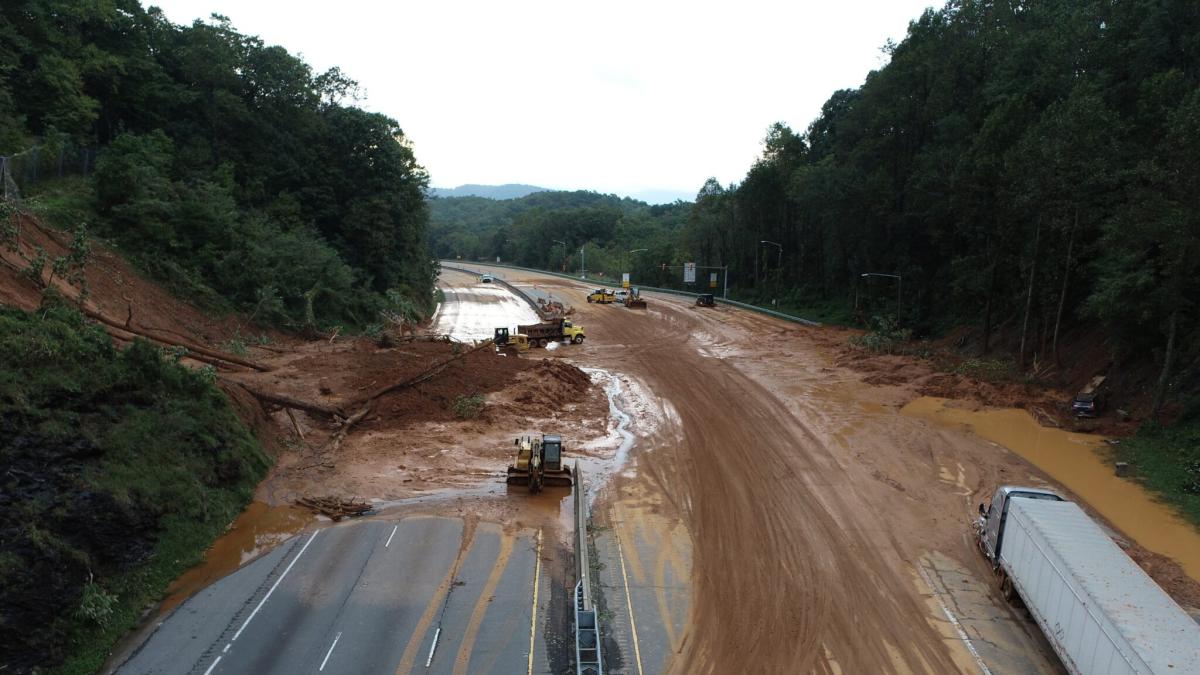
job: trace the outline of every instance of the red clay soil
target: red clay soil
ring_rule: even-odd
[[[940,629],[944,618],[918,580],[916,562],[932,550],[957,562],[986,588],[991,575],[970,537],[975,508],[998,485],[1017,481],[1059,486],[1019,456],[968,434],[948,432],[896,411],[924,389],[1001,405],[1062,406],[1059,394],[952,377],[913,357],[881,356],[845,347],[853,331],[806,328],[723,307],[701,311],[678,299],[654,296],[646,313],[583,304],[582,286],[529,274],[525,276],[577,305],[590,336],[575,359],[636,377],[671,410],[660,431],[635,458],[637,474],[597,500],[597,514],[613,503],[613,528],[625,527],[618,506],[642,493],[656,494],[666,514],[684,525],[692,541],[692,601],[687,625],[677,634],[667,672],[706,673],[741,672],[962,672],[975,666],[960,640]],[[1144,551],[1135,552],[1167,590],[1185,602],[1197,585],[1187,577],[1170,582],[1177,570]],[[1006,605],[997,596],[993,610],[1003,615]]]
[[[540,351],[525,357],[499,357],[489,348],[466,354],[471,346],[439,341],[403,341],[393,347],[381,347],[371,340],[349,337],[309,340],[261,329],[235,313],[214,317],[142,276],[116,252],[93,239],[93,257],[84,269],[89,293],[84,309],[101,317],[120,345],[133,338],[122,326],[221,352],[237,336],[266,334],[272,339],[269,346],[248,346],[248,359],[266,367],[266,372],[222,372],[219,383],[241,418],[277,457],[278,465],[260,488],[259,497],[274,503],[306,494],[346,494],[366,484],[372,491],[355,493],[362,497],[399,497],[424,487],[479,482],[507,460],[509,449],[495,439],[538,431],[546,419],[584,441],[604,432],[607,409],[603,395],[579,369],[556,360],[542,361]],[[49,264],[40,284],[25,272],[41,248],[51,260],[67,255],[72,237],[22,215],[13,221],[18,229],[16,249],[0,248],[0,304],[30,311],[39,308],[49,275]],[[425,382],[377,397],[362,423],[354,426],[337,453],[320,452],[345,419],[385,387],[406,381],[448,361],[446,366]],[[489,399],[477,419],[458,421],[453,405],[457,397],[484,394]],[[81,289],[56,278],[51,284],[63,297],[77,302]],[[459,445],[462,456],[425,457],[443,448],[447,438]],[[298,401],[312,409],[312,414],[267,401],[264,396]],[[458,433],[445,436],[446,425],[458,428]]]
[[[155,283],[146,279],[116,252],[94,239],[92,243],[93,257],[85,269],[89,295],[87,306],[122,325],[163,332],[214,346],[229,340],[240,331],[267,332],[252,327],[235,315],[213,316],[175,297]],[[36,247],[41,247],[50,259],[66,256],[72,235],[53,230],[32,218],[21,216],[13,220],[18,229],[17,252],[0,247],[0,304],[31,311],[41,305],[42,288],[24,273],[28,260],[36,256]],[[64,297],[75,299],[79,290],[56,278],[54,285]],[[44,277],[50,276],[48,263]]]

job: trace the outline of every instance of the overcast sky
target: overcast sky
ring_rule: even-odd
[[[435,185],[524,183],[559,189],[587,189],[660,201],[693,197],[709,175],[725,183],[740,181],[760,151],[767,128],[777,120],[804,131],[834,89],[860,86],[867,73],[885,63],[881,48],[889,38],[900,42],[910,22],[932,3],[927,0],[877,0],[674,2],[607,0],[600,2],[501,2],[493,1],[389,2],[361,0],[143,0],[159,6],[174,23],[187,23],[215,12],[228,16],[239,30],[300,54],[318,73],[334,65],[361,84],[367,94],[360,106],[397,118]]]

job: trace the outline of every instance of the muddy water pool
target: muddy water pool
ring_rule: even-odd
[[[1191,578],[1200,581],[1200,531],[1134,481],[1117,477],[1103,437],[1043,427],[1024,409],[967,409],[943,398],[923,397],[910,402],[900,411],[904,414],[928,420],[944,427],[965,428],[981,437],[1015,452],[1071,490],[1128,536],[1147,549],[1174,559]]]

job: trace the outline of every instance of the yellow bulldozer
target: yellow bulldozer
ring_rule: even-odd
[[[624,303],[627,308],[634,309],[645,309],[647,304],[640,294],[640,290],[636,287],[630,289]]]
[[[573,485],[572,473],[563,461],[561,436],[557,434],[543,434],[540,439],[529,437],[514,440],[518,449],[515,464],[508,466],[506,483],[510,485],[526,485],[531,493],[539,493],[543,486],[560,487],[569,487]]]

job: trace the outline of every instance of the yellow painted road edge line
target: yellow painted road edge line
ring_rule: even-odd
[[[636,661],[639,675],[642,675],[643,671],[639,643],[633,609],[628,582],[624,557],[619,534],[614,530],[614,534],[616,539],[621,566],[621,570],[627,602],[628,611],[630,622]]]
[[[536,561],[535,566],[535,575],[533,587],[533,595],[528,660],[528,675],[532,675],[533,671],[534,652],[535,642],[538,599],[538,593],[540,582],[540,555],[542,540],[542,532],[539,528],[537,535],[537,545],[535,557]]]

